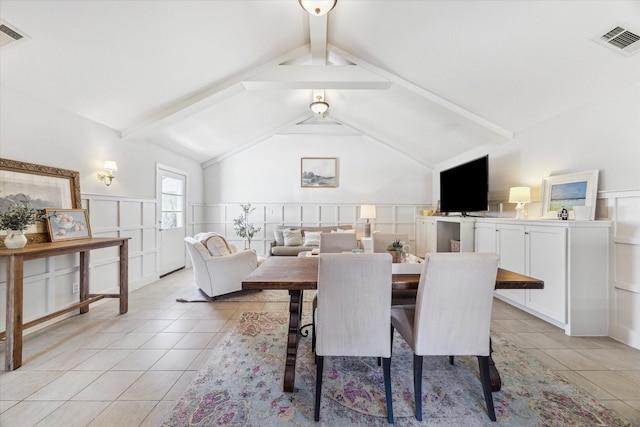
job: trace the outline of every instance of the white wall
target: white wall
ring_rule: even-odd
[[[431,170],[408,157],[380,143],[360,136],[290,135],[277,135],[238,154],[205,168],[204,175],[205,203],[275,203],[356,204],[394,203],[399,204],[423,204],[431,202]],[[335,188],[300,188],[301,157],[338,157],[339,186]]]
[[[157,273],[156,180],[156,163],[187,172],[189,207],[202,202],[202,169],[200,163],[144,142],[122,142],[115,131],[61,109],[26,97],[3,86],[0,101],[0,157],[26,162],[79,171],[83,206],[89,209],[91,227],[95,236],[116,236],[129,237],[129,281],[131,290],[157,280]],[[25,322],[52,312],[78,300],[78,295],[72,293],[72,283],[79,280],[79,263],[77,255],[66,255],[43,260],[28,261],[25,266]],[[92,290],[100,292],[115,292],[113,286],[118,284],[117,255],[108,249],[102,249],[91,255]],[[107,187],[95,177],[105,160],[116,160],[119,169],[112,185]],[[0,330],[3,326],[6,288],[4,263],[0,267]]]
[[[512,143],[476,151],[439,165],[434,170],[434,196],[438,198],[439,188],[438,174],[441,170],[484,154],[490,154],[490,190],[495,210],[502,203],[504,212],[494,211],[490,215],[515,216],[515,205],[507,203],[509,186],[525,185],[532,188],[533,203],[528,206],[529,218],[540,215],[540,189],[543,177],[592,169],[599,169],[597,218],[611,220],[609,260],[609,283],[602,286],[608,286],[610,314],[609,336],[640,349],[640,281],[640,84],[622,93],[577,108],[517,133]]]
[[[24,96],[2,85],[0,101],[0,157],[78,171],[80,175],[82,193],[114,196],[156,198],[156,163],[161,163],[187,172],[189,176],[189,194],[193,201],[202,201],[202,171],[200,163],[186,158],[180,155],[143,142],[122,141],[116,131],[58,108]],[[112,185],[107,187],[97,179],[96,174],[106,160],[116,160],[119,169]]]

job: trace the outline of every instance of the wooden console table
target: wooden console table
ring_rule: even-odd
[[[120,314],[128,312],[128,238],[118,237],[107,237],[44,243],[32,243],[21,249],[14,249],[0,248],[0,260],[5,260],[7,284],[6,293],[6,332],[0,333],[0,338],[6,338],[5,370],[14,370],[22,366],[22,350],[23,330],[29,328],[76,309],[81,313],[88,313],[90,304],[103,298],[120,298]],[[79,297],[79,302],[68,307],[37,319],[23,324],[23,285],[24,261],[66,254],[79,253],[80,292]],[[119,294],[89,294],[89,256],[91,250],[119,246]]]

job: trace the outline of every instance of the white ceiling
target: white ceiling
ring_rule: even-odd
[[[0,0],[0,20],[28,36],[0,51],[0,83],[117,130],[130,144],[143,139],[203,162],[219,160],[278,133],[362,134],[407,154],[429,167],[483,145],[509,142],[519,131],[577,106],[610,96],[640,82],[640,54],[626,57],[592,41],[618,24],[640,28],[640,1],[461,1],[341,0],[326,18],[310,17],[295,0],[211,1],[126,1]],[[315,119],[307,107],[314,98],[314,89],[322,89],[331,109],[324,120]]]

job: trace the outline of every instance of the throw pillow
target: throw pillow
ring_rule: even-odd
[[[286,229],[282,231],[284,240],[284,246],[301,246],[303,243],[302,233],[301,230],[296,230]]]
[[[227,244],[221,236],[214,236],[207,239],[206,244],[208,251],[214,256],[222,256],[231,254],[227,247]]]
[[[284,244],[283,230],[273,230],[274,238],[275,241],[277,246],[283,246]]]
[[[355,229],[344,229],[338,228],[335,230],[331,230],[332,234],[333,232],[340,233],[355,233]]]
[[[320,238],[321,232],[314,232],[308,231],[304,233],[304,246],[319,246],[320,242]]]

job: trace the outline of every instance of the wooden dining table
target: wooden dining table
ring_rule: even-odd
[[[285,370],[283,388],[284,392],[293,392],[295,381],[295,368],[298,344],[300,336],[303,300],[303,291],[308,290],[313,290],[317,289],[318,263],[318,257],[301,257],[271,256],[243,280],[242,284],[243,290],[287,290],[290,296],[289,311],[289,323],[287,340]],[[495,289],[544,289],[544,281],[499,268],[497,274]],[[417,289],[419,282],[420,274],[392,274],[392,289],[403,290]],[[493,392],[501,389],[501,381],[499,373],[491,359],[490,364],[491,381]]]

